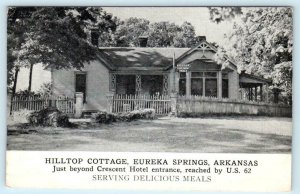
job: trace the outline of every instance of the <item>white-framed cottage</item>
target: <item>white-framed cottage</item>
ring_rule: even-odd
[[[59,70],[51,69],[52,77],[53,91],[54,95],[65,95],[73,98],[77,94],[82,93],[83,97],[83,105],[82,110],[87,111],[108,110],[108,96],[118,95],[157,96],[171,96],[171,94],[190,96],[197,96],[210,97],[218,99],[228,99],[235,100],[243,98],[253,101],[262,101],[268,99],[263,88],[270,84],[270,80],[251,75],[244,72],[238,73],[236,64],[228,58],[229,65],[222,69],[222,66],[215,61],[214,56],[216,52],[216,48],[212,45],[203,36],[198,45],[192,48],[154,48],[146,47],[147,37],[141,37],[140,41],[141,47],[110,47],[100,48],[96,60],[89,63],[80,71],[74,70]]]

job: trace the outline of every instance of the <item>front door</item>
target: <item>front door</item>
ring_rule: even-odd
[[[83,94],[83,101],[85,104],[86,100],[86,73],[76,73],[75,76],[75,92],[82,92]]]

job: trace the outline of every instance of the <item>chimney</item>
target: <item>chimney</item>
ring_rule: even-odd
[[[206,36],[198,36],[196,37],[197,41],[197,42],[206,41]]]
[[[148,36],[139,36],[139,46],[142,47],[146,47],[147,46]]]

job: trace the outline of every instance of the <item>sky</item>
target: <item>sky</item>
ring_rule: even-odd
[[[229,32],[232,27],[232,21],[225,21],[218,24],[214,23],[209,20],[209,12],[208,8],[204,7],[139,7],[103,7],[104,10],[121,19],[122,20],[132,17],[144,18],[152,22],[168,21],[180,25],[186,21],[191,23],[195,28],[195,32],[197,36],[206,36],[208,42],[215,42],[222,45],[223,41],[224,33]],[[51,75],[50,71],[45,71],[41,65],[35,65],[33,71],[32,91],[38,90],[42,84],[51,81]],[[17,86],[17,90],[23,90],[28,88],[28,84],[29,70],[23,68],[20,72],[18,78]]]

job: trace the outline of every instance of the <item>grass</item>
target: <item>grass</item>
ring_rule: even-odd
[[[122,122],[105,125],[85,123],[81,123],[78,127],[72,128],[31,127],[25,124],[16,124],[8,125],[8,129],[7,150],[32,150],[83,151],[118,151],[122,152],[126,151],[137,152],[185,152],[208,153],[288,153],[291,151],[292,129],[292,122],[291,118],[262,117],[252,117],[229,117],[207,118],[172,118],[166,117],[155,120],[142,120],[130,122]]]

